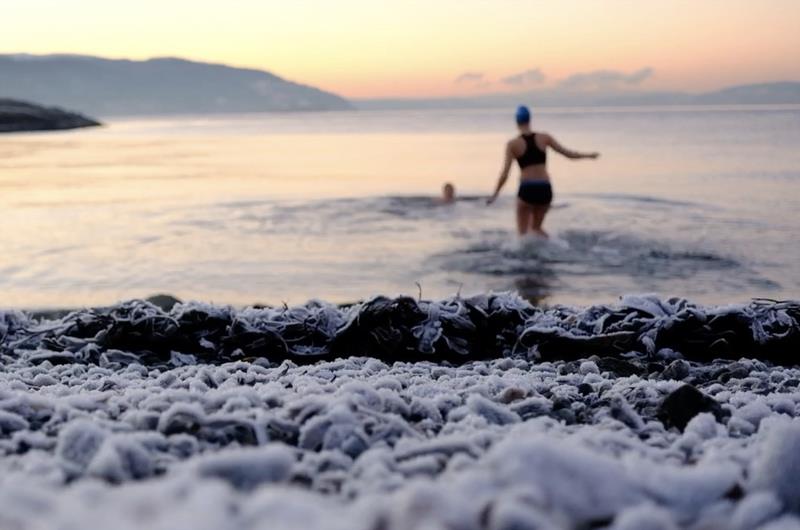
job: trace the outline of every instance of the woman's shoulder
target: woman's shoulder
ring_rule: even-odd
[[[511,153],[515,156],[518,156],[525,148],[525,142],[522,136],[517,136],[507,141],[506,146],[506,151]]]
[[[552,139],[552,136],[548,133],[544,131],[536,131],[535,133],[536,143],[541,146],[549,146]]]

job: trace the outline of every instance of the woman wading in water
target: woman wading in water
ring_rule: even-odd
[[[488,205],[495,201],[508,178],[513,159],[517,159],[520,169],[520,182],[516,210],[517,227],[520,235],[524,235],[530,231],[547,239],[548,235],[542,228],[543,221],[552,201],[552,190],[546,166],[546,151],[548,147],[570,159],[597,158],[599,153],[581,153],[564,148],[550,134],[533,132],[530,127],[530,113],[527,107],[521,105],[516,111],[516,121],[521,135],[507,142],[504,162],[494,194],[487,201]]]

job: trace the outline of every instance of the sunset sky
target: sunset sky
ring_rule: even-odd
[[[604,88],[701,91],[733,84],[782,80],[800,80],[800,1],[788,0],[284,0],[3,0],[0,53],[72,53],[136,59],[171,56],[265,69],[285,78],[317,86],[350,97],[424,97],[560,87],[582,90]]]

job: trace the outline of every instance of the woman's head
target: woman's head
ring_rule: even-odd
[[[515,119],[518,126],[525,126],[529,125],[530,121],[530,112],[528,108],[524,105],[520,105],[516,110]]]

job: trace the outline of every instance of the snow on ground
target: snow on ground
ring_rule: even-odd
[[[638,351],[544,359],[536,348],[520,348],[499,357],[460,363],[387,361],[361,355],[305,364],[266,356],[240,361],[201,362],[190,351],[172,352],[167,362],[154,363],[141,351],[106,350],[94,357],[82,354],[101,343],[85,344],[62,333],[71,320],[38,322],[21,313],[0,313],[0,529],[204,528],[481,529],[611,528],[616,529],[798,529],[800,508],[800,369],[791,363],[742,358],[699,362],[674,351]],[[519,326],[518,335],[555,318],[555,312],[533,316]],[[351,321],[323,318],[330,336]],[[70,355],[47,348],[75,345]],[[658,308],[638,308],[663,321]],[[797,334],[796,323],[789,322],[786,334]],[[434,326],[432,303],[426,321]],[[735,310],[716,308],[717,315]]]

